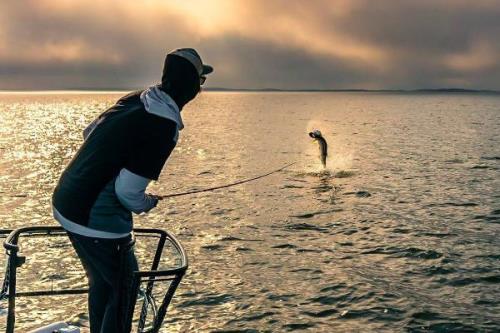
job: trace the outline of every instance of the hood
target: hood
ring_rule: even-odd
[[[140,98],[147,112],[151,113],[164,118],[174,121],[177,125],[178,130],[182,130],[184,127],[179,108],[173,99],[166,93],[160,89],[158,85],[156,85],[148,88],[141,93]]]

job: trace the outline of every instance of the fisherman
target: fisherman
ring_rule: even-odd
[[[165,59],[161,84],[152,86],[144,90],[131,93],[119,99],[117,103],[94,120],[84,132],[84,142],[61,176],[52,198],[54,218],[65,228],[87,274],[89,285],[88,307],[91,333],[106,333],[123,332],[124,307],[131,295],[124,292],[131,283],[132,272],[139,269],[133,248],[123,252],[132,241],[132,213],[138,214],[151,211],[162,197],[144,193],[151,180],[157,180],[166,161],[177,143],[179,132],[184,127],[180,113],[184,106],[199,93],[207,75],[213,71],[212,67],[204,64],[196,50],[189,48],[182,48],[169,53]]]
[[[326,169],[326,159],[328,154],[328,150],[327,143],[322,134],[319,130],[315,130],[311,132],[309,132],[309,136],[312,138],[318,143],[319,147],[320,159],[324,169],[325,167]]]

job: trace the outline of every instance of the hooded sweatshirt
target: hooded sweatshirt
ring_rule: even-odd
[[[177,143],[179,130],[183,129],[183,124],[179,109],[172,98],[155,85],[145,90],[132,93],[124,97],[90,124],[84,131],[84,143],[63,173],[53,195],[53,211],[55,219],[68,231],[89,237],[108,238],[118,238],[125,237],[133,230],[132,212],[139,214],[148,211],[157,205],[157,200],[144,192],[151,180],[157,180],[167,159]]]

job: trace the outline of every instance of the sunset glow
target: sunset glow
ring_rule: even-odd
[[[179,47],[192,46],[200,50],[204,59],[216,67],[216,74],[207,82],[209,87],[248,88],[262,88],[266,87],[300,89],[315,88],[329,89],[346,88],[400,88],[445,87],[455,82],[465,88],[500,89],[500,44],[497,37],[500,26],[500,6],[497,1],[479,0],[471,8],[466,1],[390,1],[376,2],[364,0],[310,1],[259,0],[245,1],[214,0],[168,1],[163,0],[129,1],[108,0],[89,3],[83,0],[31,0],[21,1],[7,0],[0,3],[0,89],[130,88],[143,86],[158,80],[164,53]],[[56,81],[50,79],[55,75],[60,79]]]

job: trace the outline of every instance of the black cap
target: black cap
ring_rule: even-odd
[[[200,56],[195,49],[191,48],[181,48],[173,51],[168,54],[170,54],[178,56],[183,58],[187,60],[195,67],[197,72],[199,76],[203,76],[213,72],[213,67],[209,65],[203,64],[202,60]]]

